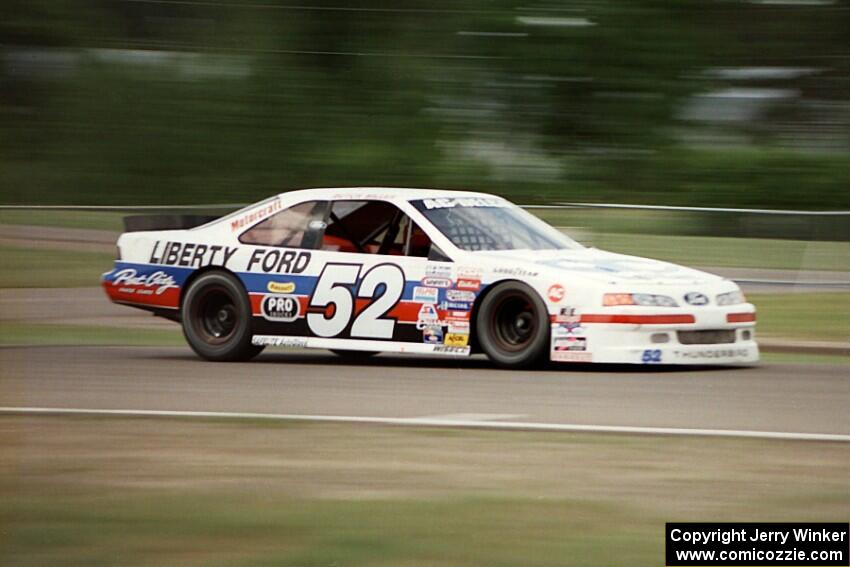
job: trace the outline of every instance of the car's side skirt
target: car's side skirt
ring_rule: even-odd
[[[388,352],[422,354],[432,354],[446,356],[469,356],[471,352],[470,346],[450,346],[442,344],[413,343],[377,340],[327,338],[299,336],[267,335],[254,335],[251,342],[257,346],[275,346],[295,348],[337,349],[342,350]]]

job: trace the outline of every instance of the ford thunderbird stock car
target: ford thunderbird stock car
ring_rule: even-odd
[[[525,367],[544,360],[569,363],[700,364],[749,364],[760,358],[754,334],[755,310],[735,283],[718,276],[669,263],[587,248],[506,199],[486,194],[454,191],[380,188],[334,188],[293,191],[277,195],[220,218],[143,216],[124,219],[128,230],[118,239],[118,256],[113,269],[102,276],[102,284],[110,299],[181,323],[188,344],[200,357],[215,361],[248,360],[269,346],[329,349],[343,356],[365,356],[379,352],[416,353],[461,357],[480,352],[502,367]]]

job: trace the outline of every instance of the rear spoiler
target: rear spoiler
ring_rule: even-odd
[[[220,218],[220,216],[198,215],[166,214],[157,214],[155,215],[139,215],[125,216],[123,220],[125,232],[153,231],[164,230],[177,230],[194,228]]]

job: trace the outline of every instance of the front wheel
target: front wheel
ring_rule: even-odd
[[[531,366],[543,360],[549,348],[549,319],[546,306],[535,291],[525,284],[518,282],[507,282],[499,285],[483,298],[476,319],[476,327],[479,345],[486,355],[497,365],[508,368],[521,368]]]
[[[200,276],[191,284],[184,297],[182,309],[182,323],[184,334],[190,346],[199,356],[212,361],[242,361],[251,359],[262,351],[264,347],[252,345],[251,319],[252,315],[251,306],[246,293],[240,282],[232,275],[222,272],[210,272]]]

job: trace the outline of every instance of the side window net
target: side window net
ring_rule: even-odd
[[[504,234],[505,227],[496,224],[497,216],[485,219],[475,218],[477,219],[466,218],[460,211],[450,211],[446,216],[445,230],[446,235],[462,249],[473,251],[482,250],[497,250],[510,248],[506,245],[510,238],[498,238],[497,235]]]
[[[322,242],[321,249],[330,251],[381,255],[427,257],[431,246],[430,240],[424,232],[411,222],[410,218],[394,205],[383,201],[337,201],[332,204]]]

